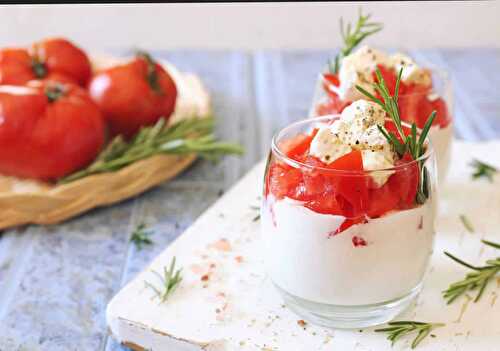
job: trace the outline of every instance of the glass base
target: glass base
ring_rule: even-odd
[[[420,284],[408,294],[400,298],[380,303],[367,305],[356,305],[350,306],[323,304],[307,300],[291,295],[276,285],[275,286],[281,294],[287,306],[298,315],[308,322],[325,327],[333,328],[352,329],[369,327],[386,323],[390,321],[409,307],[421,290],[422,285]]]

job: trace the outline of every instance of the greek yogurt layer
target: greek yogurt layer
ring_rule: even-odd
[[[264,249],[268,273],[273,282],[282,289],[297,297],[319,303],[337,305],[362,305],[380,303],[400,298],[408,294],[418,287],[425,272],[432,251],[434,235],[434,209],[430,202],[416,208],[389,213],[379,218],[369,220],[362,224],[357,224],[338,234],[334,234],[345,219],[341,216],[317,213],[305,207],[298,201],[287,198],[279,200],[269,196],[262,207],[262,228],[264,240]]]

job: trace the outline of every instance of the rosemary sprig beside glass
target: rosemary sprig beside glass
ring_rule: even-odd
[[[468,273],[463,280],[451,284],[443,293],[443,297],[447,300],[447,304],[450,304],[468,291],[479,289],[474,301],[475,302],[479,301],[487,285],[500,271],[500,257],[486,261],[486,265],[478,267],[468,263],[445,251],[444,254],[456,262],[474,271],[469,273]],[[482,240],[482,243],[489,246],[500,250],[500,244],[485,240]]]
[[[360,7],[358,17],[358,19],[353,29],[350,22],[344,28],[344,23],[342,17],[340,19],[340,30],[344,45],[343,47],[333,60],[330,60],[329,65],[329,69],[331,73],[336,74],[338,73],[340,66],[340,62],[342,58],[350,54],[357,45],[367,37],[376,33],[383,29],[383,23],[369,22],[371,14],[363,15]]]
[[[150,238],[151,233],[150,231],[146,231],[146,227],[145,223],[140,223],[134,230],[131,235],[130,242],[133,242],[138,250],[142,249],[144,245],[149,245],[153,244],[153,242]]]
[[[490,181],[488,182],[493,182],[493,178],[494,174],[498,172],[498,169],[491,165],[483,162],[476,159],[474,159],[470,164],[470,166],[474,168],[474,172],[472,175],[473,180],[480,178],[486,178]]]
[[[182,120],[171,125],[167,125],[165,119],[161,118],[155,125],[141,128],[131,141],[125,141],[122,136],[116,136],[87,168],[76,172],[59,180],[59,183],[66,183],[94,174],[116,171],[136,161],[158,154],[196,154],[206,159],[215,160],[226,154],[243,154],[243,148],[236,144],[218,141],[213,134],[214,124],[214,118],[194,118]]]
[[[436,111],[432,111],[419,135],[417,135],[417,128],[414,122],[411,126],[411,131],[407,136],[404,131],[401,118],[399,113],[398,98],[400,84],[403,68],[400,69],[396,82],[394,95],[390,94],[385,81],[378,67],[376,70],[377,83],[373,84],[374,89],[381,97],[380,99],[375,96],[360,86],[356,85],[357,90],[374,102],[381,106],[392,120],[397,130],[400,139],[391,132],[387,131],[384,126],[377,126],[380,131],[394,148],[400,158],[408,151],[415,161],[425,154],[425,140],[436,115]],[[429,180],[428,171],[421,160],[418,164],[421,178],[416,197],[417,203],[422,204],[429,197],[428,178]]]
[[[375,332],[383,332],[388,333],[387,339],[391,341],[392,345],[398,340],[405,335],[412,333],[417,333],[411,345],[412,349],[416,348],[421,341],[435,328],[444,326],[446,324],[440,323],[430,323],[411,321],[397,321],[393,322],[389,322],[387,327],[375,330]]]
[[[163,275],[153,270],[151,272],[155,274],[159,279],[161,283],[160,289],[154,285],[147,281],[144,282],[145,286],[153,290],[158,298],[160,299],[160,303],[164,303],[177,288],[182,280],[181,273],[182,269],[175,270],[176,259],[175,255],[172,260],[168,269],[167,269],[166,265],[163,269]]]

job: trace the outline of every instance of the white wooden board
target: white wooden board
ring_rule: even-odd
[[[298,350],[363,351],[408,350],[412,338],[405,338],[392,348],[384,335],[373,332],[373,328],[361,330],[332,330],[308,324],[304,327],[298,324],[299,318],[285,306],[265,275],[261,256],[259,222],[254,220],[258,213],[263,173],[262,161],[242,179],[236,186],[209,209],[182,235],[157,258],[148,269],[141,273],[112,299],[107,308],[107,322],[115,338],[137,350],[171,351],[192,350],[260,350],[264,351],[279,350],[293,351]],[[496,299],[500,291],[500,278],[493,282],[478,303],[474,303],[466,296],[447,306],[440,293],[451,283],[462,278],[467,271],[443,255],[445,249],[470,262],[479,264],[490,258],[499,256],[500,252],[482,245],[479,239],[486,238],[500,243],[500,176],[492,184],[485,180],[471,181],[469,162],[475,157],[500,167],[500,141],[485,143],[454,142],[451,167],[447,181],[440,191],[440,213],[437,223],[438,231],[434,253],[422,293],[415,305],[400,318],[446,323],[445,327],[434,330],[435,337],[425,339],[417,348],[423,351],[498,351],[500,347],[500,302]],[[180,286],[164,304],[160,304],[151,289],[145,288],[145,281],[156,282],[152,269],[159,272],[168,265],[174,255],[183,271],[183,280]],[[465,213],[475,227],[475,233],[468,233],[458,217]]]

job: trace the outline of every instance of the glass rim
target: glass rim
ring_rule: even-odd
[[[423,67],[431,72],[431,79],[436,75],[444,81],[445,86],[451,85],[451,80],[449,72],[437,65],[429,63],[425,63],[425,67]],[[418,92],[399,94],[399,97],[424,96],[436,93],[434,88],[434,84],[432,84],[429,91],[422,92]],[[325,74],[331,74],[326,67],[325,70],[319,74],[320,79],[322,84],[327,84],[328,86],[332,85],[336,86],[327,79],[325,78]],[[443,96],[438,94],[439,96],[443,98]],[[331,92],[335,93],[334,91]]]
[[[312,170],[318,170],[324,173],[328,173],[344,175],[369,176],[368,175],[385,172],[394,172],[398,170],[405,169],[428,159],[434,155],[434,150],[428,134],[424,143],[427,147],[426,152],[417,159],[391,167],[372,170],[342,170],[310,165],[300,161],[295,160],[287,156],[280,148],[278,144],[280,137],[287,131],[300,125],[309,124],[340,118],[340,114],[333,114],[299,120],[287,125],[273,135],[271,143],[271,150],[274,155],[284,162],[293,167],[298,168],[304,168]],[[406,127],[411,127],[411,125],[402,121],[402,125]],[[417,135],[419,135],[421,131],[417,126]],[[390,118],[386,118],[386,120],[391,120]]]

